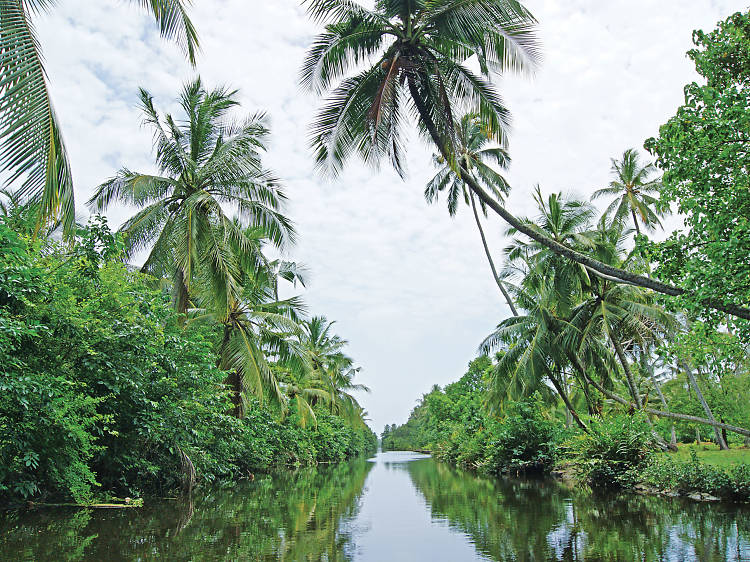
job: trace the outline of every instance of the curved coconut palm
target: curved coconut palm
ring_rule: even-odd
[[[311,142],[319,168],[334,174],[339,172],[348,158],[357,152],[366,161],[376,165],[385,156],[399,174],[403,175],[404,130],[410,113],[417,115],[420,132],[433,142],[443,158],[452,165],[471,191],[511,226],[554,252],[611,277],[673,296],[683,294],[684,290],[638,274],[614,267],[550,238],[517,218],[479,184],[455,155],[456,124],[454,116],[469,108],[477,108],[489,136],[502,143],[509,116],[489,78],[492,72],[532,69],[538,60],[538,46],[534,35],[535,19],[518,0],[377,0],[371,10],[352,0],[306,0],[308,11],[314,20],[327,23],[324,32],[317,36],[308,52],[301,71],[301,83],[312,91],[329,94],[311,128]],[[750,307],[709,301],[707,306],[750,320]],[[480,73],[475,73],[463,63],[476,56]]]
[[[91,208],[102,211],[115,201],[141,207],[140,211],[123,224],[120,231],[125,232],[128,258],[142,249],[151,248],[142,270],[158,277],[171,277],[174,281],[174,303],[179,312],[188,311],[192,281],[198,268],[211,269],[214,282],[223,285],[223,302],[228,302],[226,294],[241,291],[238,268],[229,249],[230,244],[245,252],[250,243],[242,233],[245,226],[262,230],[265,237],[277,247],[282,247],[295,236],[291,222],[279,211],[286,200],[277,180],[262,164],[261,157],[268,132],[262,114],[257,114],[237,123],[227,118],[227,113],[238,105],[236,92],[221,87],[208,92],[199,78],[185,86],[179,100],[185,115],[184,120],[177,120],[168,114],[163,120],[156,111],[151,95],[141,89],[141,104],[145,123],[153,129],[156,158],[160,175],[143,174],[124,168],[114,177],[99,186],[89,202]],[[225,204],[237,208],[240,221],[231,220],[224,211]]]
[[[510,160],[506,150],[497,146],[486,146],[491,142],[482,126],[477,113],[472,112],[464,115],[460,120],[456,133],[456,157],[463,162],[464,167],[494,196],[500,199],[509,192],[510,187],[505,178],[490,166],[491,162],[506,170]],[[493,277],[514,316],[519,314],[497,270],[489,249],[476,204],[474,193],[467,189],[466,185],[454,168],[441,155],[434,155],[434,162],[440,169],[427,185],[425,191],[425,197],[428,203],[436,202],[441,191],[447,191],[447,203],[450,216],[455,216],[461,198],[471,207]],[[486,206],[480,201],[482,212],[486,218]]]
[[[653,178],[657,170],[653,163],[642,164],[637,150],[631,148],[624,152],[621,160],[612,159],[612,171],[614,178],[608,187],[597,190],[592,195],[593,199],[604,197],[615,196],[603,213],[614,223],[623,223],[626,216],[632,217],[633,225],[637,234],[641,234],[641,223],[648,231],[662,226],[660,219],[665,214],[658,208],[658,199],[653,195],[658,195],[661,185],[661,178]]]
[[[58,120],[52,105],[40,46],[33,25],[34,19],[54,6],[55,0],[0,0],[0,173],[8,173],[8,183],[20,182],[20,187],[16,190],[23,200],[35,202],[39,208],[39,226],[49,220],[61,220],[66,234],[72,233],[75,220],[75,208],[71,169]],[[162,36],[176,41],[185,51],[190,61],[194,63],[198,45],[197,34],[187,14],[186,5],[189,0],[130,0],[139,5],[154,17]]]

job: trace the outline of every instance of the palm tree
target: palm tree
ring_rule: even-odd
[[[538,60],[538,46],[534,35],[535,19],[518,0],[376,0],[374,9],[367,9],[354,0],[308,0],[308,13],[315,21],[327,22],[324,32],[315,39],[305,59],[301,73],[301,84],[318,93],[331,92],[311,127],[312,146],[319,168],[336,174],[350,156],[357,152],[367,162],[375,164],[386,156],[397,172],[403,175],[403,132],[409,112],[416,113],[420,132],[432,141],[445,161],[451,164],[472,192],[511,226],[554,252],[609,276],[674,296],[683,294],[684,290],[641,275],[614,267],[548,237],[518,219],[478,183],[456,156],[456,126],[454,115],[468,107],[477,108],[489,136],[501,143],[510,116],[489,80],[492,72],[533,69]],[[707,306],[750,320],[750,308],[710,301]],[[463,64],[471,57],[476,57],[480,73],[475,73]]]
[[[192,282],[198,268],[213,270],[213,283],[223,287],[223,302],[231,302],[225,295],[240,292],[239,271],[228,245],[233,245],[244,252],[251,243],[242,231],[246,225],[259,230],[279,249],[294,238],[294,230],[290,222],[280,211],[285,197],[275,177],[262,166],[261,157],[268,132],[262,114],[256,114],[240,122],[232,122],[226,113],[237,106],[237,92],[221,88],[207,91],[199,78],[184,87],[179,101],[186,117],[181,122],[168,115],[162,120],[155,108],[151,95],[142,89],[140,93],[144,122],[153,129],[156,157],[160,176],[140,173],[124,168],[114,177],[99,186],[89,202],[90,206],[100,212],[116,201],[142,208],[120,228],[126,235],[127,257],[152,246],[142,270],[160,278],[173,278],[175,308],[183,314],[188,309]],[[223,204],[237,208],[241,221],[233,221],[225,212]]]
[[[33,25],[34,19],[55,5],[55,0],[0,0],[0,173],[7,173],[9,183],[21,182],[17,192],[23,199],[37,203],[39,207],[39,225],[51,219],[61,219],[66,234],[72,234],[75,218],[75,208],[71,168],[57,117],[52,105],[40,47]],[[176,41],[185,51],[190,61],[194,64],[198,45],[197,34],[187,14],[186,5],[189,0],[130,0],[146,10],[154,17],[162,36]]]
[[[334,323],[323,316],[316,316],[303,322],[301,332],[297,337],[299,344],[305,349],[308,366],[314,374],[309,375],[328,395],[323,401],[328,404],[331,413],[337,414],[354,423],[361,418],[362,409],[355,398],[351,393],[358,391],[370,392],[368,387],[354,382],[354,378],[360,370],[343,351],[348,342],[332,332]],[[320,401],[316,395],[313,405]]]
[[[535,241],[517,237],[519,231],[514,228],[508,228],[507,235],[515,237],[505,250],[510,266],[520,262],[521,266],[527,268],[524,283],[528,286],[532,284],[544,284],[550,279],[550,290],[554,290],[558,308],[562,314],[567,314],[571,307],[580,296],[582,286],[589,277],[585,267],[564,258],[553,252],[546,246]],[[586,251],[590,250],[592,244],[587,232],[594,214],[593,206],[578,200],[564,197],[561,193],[552,193],[545,199],[538,184],[535,188],[534,197],[539,213],[533,220],[522,218],[524,224],[561,244]]]
[[[599,352],[602,341],[608,341],[612,344],[625,376],[628,389],[639,410],[643,406],[638,383],[634,377],[623,342],[629,342],[628,347],[636,349],[645,349],[650,342],[657,341],[662,333],[674,324],[674,318],[654,302],[651,294],[639,287],[614,282],[596,275],[590,275],[584,299],[572,312],[570,323],[580,336],[576,352],[580,355],[595,349]],[[623,246],[626,234],[621,225],[607,226],[602,218],[592,236],[593,252],[600,260],[624,268],[629,266],[627,256],[623,258]]]
[[[658,208],[658,199],[653,195],[658,195],[661,185],[661,178],[653,178],[656,168],[653,163],[642,164],[637,150],[631,148],[624,152],[621,160],[612,159],[612,171],[614,178],[608,187],[600,189],[594,192],[592,198],[614,196],[604,213],[606,217],[611,217],[611,223],[623,223],[626,216],[630,214],[637,235],[641,234],[640,223],[649,231],[662,226],[659,218],[665,214]]]
[[[238,292],[226,290],[222,276],[216,276],[214,268],[200,268],[194,282],[194,301],[199,307],[192,310],[191,322],[206,322],[221,326],[222,338],[218,348],[218,367],[228,373],[226,383],[231,392],[234,416],[244,417],[249,395],[263,400],[267,397],[283,410],[286,406],[287,393],[277,375],[278,370],[295,368],[298,372],[307,365],[303,347],[297,345],[295,338],[301,331],[300,321],[305,308],[298,297],[279,299],[278,282],[283,279],[293,283],[305,283],[295,263],[266,260],[262,250],[268,238],[262,229],[250,227],[243,232],[242,245],[230,240],[227,245],[228,254],[237,268]]]
[[[510,190],[507,181],[488,164],[491,162],[506,170],[510,159],[505,149],[495,146],[486,146],[490,141],[484,131],[477,112],[466,113],[461,119],[456,134],[457,158],[463,161],[465,168],[470,171],[477,181],[482,183],[489,192],[500,199]],[[425,190],[425,197],[429,204],[436,201],[441,191],[447,190],[447,203],[450,216],[455,216],[460,198],[470,205],[494,279],[514,316],[518,315],[516,308],[498,273],[491,255],[477,209],[475,197],[451,165],[441,155],[434,155],[434,161],[440,169],[428,184]],[[486,206],[480,202],[483,214],[486,218]]]
[[[500,349],[504,351],[493,372],[490,400],[500,403],[507,397],[515,398],[546,390],[546,381],[550,382],[564,403],[569,413],[584,431],[589,431],[578,415],[566,391],[565,370],[569,363],[561,349],[559,335],[565,322],[558,316],[556,293],[548,282],[529,290],[518,286],[514,290],[517,302],[526,313],[502,321],[480,346],[480,353],[488,354]]]

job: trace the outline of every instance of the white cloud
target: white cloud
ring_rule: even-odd
[[[153,169],[150,134],[139,126],[137,87],[144,86],[156,97],[159,107],[174,110],[174,99],[182,83],[198,71],[209,85],[225,84],[241,88],[244,111],[267,110],[274,131],[268,162],[285,181],[301,239],[292,256],[310,266],[312,282],[306,295],[311,311],[337,320],[339,333],[351,341],[351,353],[363,367],[362,378],[374,391],[362,399],[379,431],[385,423],[403,422],[417,397],[434,383],[444,384],[458,378],[484,335],[508,312],[494,286],[469,212],[450,220],[443,204],[427,208],[421,193],[432,172],[428,149],[410,142],[409,178],[405,183],[385,167],[379,173],[354,161],[335,183],[316,178],[305,130],[319,101],[299,89],[295,82],[305,49],[316,31],[296,1],[196,0],[194,14],[203,47],[197,70],[191,69],[175,46],[160,40],[152,23],[131,6],[114,1],[66,0],[38,25],[52,83],[52,90],[72,158],[80,208],[97,184],[123,165],[142,170]],[[681,103],[683,85],[695,77],[686,56],[693,28],[709,28],[732,12],[746,8],[746,0],[701,2],[637,0],[528,0],[527,5],[539,19],[546,62],[533,80],[509,75],[501,80],[501,91],[515,118],[511,149],[514,162],[508,177],[515,188],[509,202],[515,213],[533,214],[529,191],[538,181],[545,191],[572,190],[584,196],[608,181],[609,159],[631,146],[639,147]],[[503,225],[494,220],[487,228],[494,249],[501,250]],[[113,209],[109,220],[118,225],[131,211],[127,209]]]

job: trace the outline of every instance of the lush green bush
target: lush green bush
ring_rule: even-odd
[[[639,475],[641,482],[662,490],[672,490],[678,493],[686,495],[696,492],[710,494],[725,499],[730,499],[738,501],[750,501],[750,465],[741,464],[728,468],[724,468],[700,462],[693,450],[691,461],[685,462],[675,461],[668,457],[656,459],[645,468]]]
[[[575,460],[576,470],[580,478],[593,486],[630,486],[637,477],[637,472],[648,464],[652,457],[654,449],[654,440],[651,429],[642,414],[612,416],[590,423],[588,434],[582,433],[566,441],[564,453]]]
[[[337,461],[374,451],[376,438],[367,427],[354,427],[335,416],[319,411],[317,428],[301,429],[291,417],[281,423],[279,414],[252,403],[244,420],[230,416],[231,404],[224,382],[227,374],[216,367],[215,348],[218,335],[210,325],[179,325],[166,293],[150,277],[131,271],[112,257],[118,253],[118,241],[100,221],[82,231],[75,250],[23,240],[0,221],[0,483],[0,501],[63,495],[84,503],[91,500],[98,489],[117,494],[163,493],[180,487],[183,477],[183,454],[191,461],[201,482],[239,478],[252,472],[282,465],[302,465]]]
[[[554,422],[543,415],[541,399],[537,395],[534,398],[516,402],[510,405],[507,415],[497,426],[487,448],[488,468],[490,472],[539,470],[545,471],[550,469],[554,463],[557,444],[560,440],[559,426]]]

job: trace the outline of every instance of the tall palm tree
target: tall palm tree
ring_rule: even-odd
[[[477,108],[489,136],[501,143],[510,117],[489,80],[492,72],[533,69],[540,56],[534,33],[535,19],[518,0],[377,0],[373,9],[366,8],[354,0],[307,0],[308,12],[314,20],[327,23],[325,31],[314,40],[302,67],[301,83],[313,91],[330,94],[311,127],[312,146],[319,168],[336,174],[350,156],[357,153],[366,161],[375,164],[386,156],[397,172],[403,175],[403,132],[409,113],[416,114],[420,132],[433,142],[443,158],[453,166],[471,191],[511,226],[559,254],[609,276],[673,296],[683,294],[684,290],[641,275],[614,267],[548,237],[518,219],[480,185],[456,157],[455,145],[456,115],[467,108]],[[750,308],[711,301],[706,305],[750,320]],[[471,57],[476,57],[480,73],[475,73],[463,64]]]
[[[592,199],[611,196],[615,196],[604,212],[605,216],[609,217],[612,223],[622,223],[629,214],[632,219],[636,234],[641,235],[641,223],[648,231],[661,226],[660,218],[665,214],[658,208],[658,199],[653,195],[658,195],[661,185],[661,178],[653,177],[657,170],[653,163],[642,164],[638,151],[632,148],[624,152],[621,160],[612,159],[612,173],[614,177],[609,186],[598,190],[593,193]]]
[[[59,123],[51,102],[41,49],[33,25],[34,18],[49,10],[57,3],[53,0],[0,0],[0,173],[7,173],[9,183],[21,182],[17,191],[24,200],[36,202],[39,208],[39,224],[47,221],[61,219],[66,234],[72,233],[75,219],[75,206],[71,170]],[[129,0],[147,11],[154,17],[162,36],[176,41],[185,51],[190,61],[194,64],[198,45],[197,34],[187,14],[186,7],[190,0]]]
[[[214,268],[199,268],[195,279],[193,300],[197,306],[192,312],[191,322],[208,322],[222,327],[222,337],[218,349],[218,366],[228,373],[226,383],[231,391],[234,416],[244,417],[248,397],[254,396],[262,400],[268,398],[284,410],[287,396],[277,374],[278,370],[305,366],[306,359],[303,348],[297,344],[295,338],[301,332],[300,321],[305,308],[298,296],[280,300],[278,286],[281,279],[295,283],[304,281],[294,263],[267,260],[262,251],[268,237],[262,229],[250,227],[243,232],[242,245],[229,239],[227,249],[237,267],[237,280],[239,291],[227,291],[220,275],[217,280]]]
[[[503,176],[488,164],[493,163],[505,170],[508,166],[510,159],[505,149],[498,146],[487,146],[490,141],[479,120],[479,115],[473,111],[462,116],[456,134],[457,159],[462,160],[466,169],[494,196],[500,199],[509,192],[509,185]],[[477,208],[474,193],[468,190],[465,183],[450,164],[440,155],[434,155],[434,161],[440,169],[427,185],[425,191],[425,197],[429,204],[437,200],[440,192],[447,190],[447,203],[450,216],[455,216],[460,198],[471,205],[473,214],[493,277],[514,316],[518,313],[511,297],[498,273],[490,252]],[[482,212],[486,218],[486,205],[480,202]]]
[[[191,284],[198,268],[212,269],[214,282],[223,286],[225,294],[240,292],[239,271],[228,248],[230,243],[244,251],[250,244],[242,231],[245,226],[261,229],[271,243],[280,248],[294,238],[293,225],[281,212],[285,197],[275,177],[263,167],[261,157],[268,131],[261,113],[238,122],[229,119],[226,114],[238,105],[237,92],[221,88],[207,91],[199,78],[185,85],[179,100],[186,117],[179,121],[168,114],[163,120],[155,109],[151,95],[142,89],[140,93],[144,122],[153,129],[156,158],[160,175],[143,174],[124,168],[114,177],[99,186],[89,202],[90,207],[100,212],[116,201],[142,208],[120,228],[126,235],[128,258],[138,251],[150,247],[150,252],[141,270],[159,277],[171,277],[174,282],[174,300],[177,311],[185,313],[189,305]],[[224,205],[236,207],[241,221],[234,221],[225,213]]]

